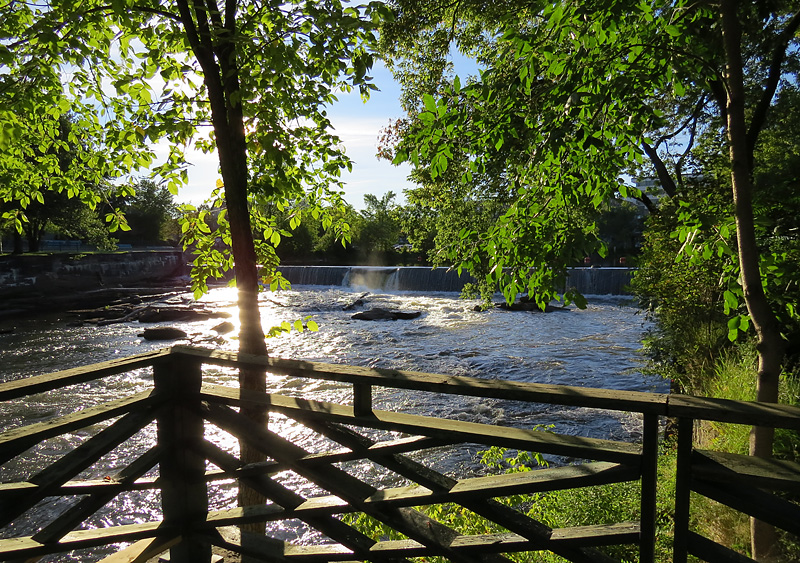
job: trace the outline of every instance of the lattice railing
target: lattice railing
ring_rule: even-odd
[[[551,551],[570,561],[612,561],[602,546],[633,543],[642,562],[654,559],[659,417],[679,417],[679,473],[676,506],[675,561],[685,560],[687,553],[713,558],[725,548],[688,531],[690,490],[700,492],[797,533],[798,507],[785,499],[778,510],[762,489],[799,492],[800,472],[796,464],[693,451],[692,430],[695,419],[723,420],[800,429],[800,408],[621,391],[500,381],[262,358],[181,346],[117,361],[0,384],[0,406],[37,394],[93,382],[86,392],[101,386],[101,378],[152,366],[152,387],[62,416],[5,430],[0,436],[2,469],[66,434],[82,433],[80,444],[41,466],[23,464],[26,474],[5,475],[0,491],[0,560],[24,560],[61,552],[84,560],[143,561],[169,548],[172,562],[209,562],[213,545],[268,561],[378,561],[440,556],[452,561],[507,561],[512,552]],[[485,424],[375,408],[372,397],[375,387],[637,413],[644,419],[641,444],[559,434],[535,429]],[[506,496],[635,481],[640,491],[640,520],[553,529],[498,500]],[[463,444],[498,446],[553,455],[585,462],[519,473],[457,478],[424,461],[429,450]],[[353,387],[352,404],[345,405],[297,396],[258,393],[204,382],[203,365],[255,368],[294,377],[329,380]],[[315,533],[313,543],[294,543],[273,535],[238,538],[219,532],[229,525],[298,521]],[[461,506],[493,523],[498,532],[465,536],[432,517],[425,507],[444,504]],[[272,423],[257,425],[236,409],[265,408],[313,432],[326,447],[312,450],[285,436]],[[405,539],[375,539],[351,523],[345,514],[365,514]],[[263,504],[234,508],[229,481],[258,492],[268,500]],[[152,521],[130,522],[120,508],[137,502],[152,502]],[[719,489],[742,488],[743,480],[756,490],[753,503],[730,501]],[[239,439],[264,455],[264,461],[247,465],[238,458]],[[104,464],[117,467],[112,474],[93,479],[95,465],[122,449],[126,454]],[[379,487],[354,468],[366,465],[380,472]],[[104,515],[100,526],[91,518],[99,511]],[[100,548],[134,542],[127,548]]]

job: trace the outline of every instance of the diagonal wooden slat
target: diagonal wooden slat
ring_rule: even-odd
[[[357,553],[367,553],[375,541],[341,521],[326,514],[297,514],[299,518],[329,537],[345,545]],[[305,502],[305,498],[264,475],[244,476],[243,481],[250,487],[284,508],[282,509],[267,506],[265,511],[255,510],[250,515],[267,513],[278,514],[277,510],[285,511],[293,509]],[[237,458],[205,440],[201,443],[193,444],[195,448],[217,466],[233,474],[241,464]],[[264,521],[259,516],[250,521]]]
[[[38,486],[36,490],[28,493],[23,496],[5,500],[0,507],[0,526],[5,526],[35,505],[44,498],[50,495],[63,484],[88,467],[141,429],[154,419],[154,409],[146,409],[127,414],[74,449],[33,477],[29,481]]]
[[[513,509],[494,500],[468,499],[459,504],[491,521],[499,523],[506,529],[520,534],[535,542],[539,549],[548,549],[570,561],[585,563],[612,563],[612,559],[595,550],[558,545],[550,541],[552,534],[551,528]],[[374,441],[348,428],[322,421],[303,422],[354,451],[359,451],[368,458],[401,475],[434,491],[446,493],[456,485],[457,481],[403,455],[377,455],[373,449]]]
[[[405,535],[435,549],[439,553],[456,562],[484,561],[483,557],[475,558],[470,554],[453,552],[448,546],[450,541],[458,535],[455,531],[417,511],[409,508],[397,508],[375,509],[364,500],[376,492],[375,488],[361,481],[342,470],[333,466],[322,468],[310,468],[295,462],[309,454],[305,450],[265,428],[254,428],[245,417],[225,406],[208,404],[205,409],[207,418],[238,438],[246,440],[262,452],[290,465],[292,470],[357,507],[361,511],[390,526]]]
[[[0,434],[0,465],[40,442],[53,437],[117,417],[131,411],[144,409],[157,404],[162,401],[164,397],[159,397],[152,391],[144,391],[133,395],[91,407],[54,419],[6,431]]]
[[[592,438],[558,434],[542,431],[498,426],[400,413],[374,410],[371,416],[355,417],[352,407],[279,395],[270,395],[220,386],[204,385],[200,393],[205,400],[235,405],[256,404],[267,406],[272,410],[300,420],[315,419],[380,429],[405,432],[410,434],[457,441],[509,447],[592,460],[638,464],[641,451],[640,445]]]
[[[102,490],[93,493],[80,501],[58,516],[56,520],[31,537],[36,540],[45,543],[56,541],[71,531],[87,518],[116,497],[120,490],[129,491],[131,484],[157,464],[160,458],[165,452],[165,448],[161,446],[155,446],[134,461],[116,475],[110,479],[118,484],[119,488]]]
[[[147,522],[144,523],[86,530],[79,530],[71,532],[65,536],[58,542],[45,544],[37,541],[30,537],[24,537],[0,539],[0,561],[22,558],[38,557],[51,554],[62,553],[80,549],[84,549],[124,542],[135,541],[146,538],[175,538],[179,532],[161,522]]]
[[[139,541],[117,552],[102,559],[99,563],[145,563],[150,559],[162,553],[182,540],[179,536],[170,538],[150,538]]]

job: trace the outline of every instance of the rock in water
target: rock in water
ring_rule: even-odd
[[[235,327],[232,322],[225,321],[213,327],[211,330],[219,334],[226,334],[233,331]]]
[[[180,329],[173,327],[153,327],[151,328],[146,328],[143,333],[136,335],[148,340],[172,340],[184,338],[188,337],[187,333]]]
[[[376,307],[369,310],[357,313],[351,316],[351,319],[364,320],[386,320],[413,319],[418,317],[422,314],[420,311],[410,312],[405,312],[397,310],[390,310]]]
[[[160,308],[145,308],[138,316],[138,321],[143,323],[158,322],[176,322],[174,321],[188,322],[205,320],[213,318],[226,318],[231,317],[231,313],[198,309],[190,307],[162,307]]]

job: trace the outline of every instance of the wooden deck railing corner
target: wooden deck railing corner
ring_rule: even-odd
[[[685,562],[689,556],[735,560],[744,558],[690,530],[691,492],[701,494],[800,534],[798,506],[771,493],[800,494],[800,465],[703,451],[694,447],[693,432],[696,419],[800,429],[800,409],[795,407],[599,389],[511,382],[260,357],[180,346],[114,361],[0,384],[0,404],[89,382],[100,388],[105,377],[148,367],[152,369],[152,388],[43,422],[7,429],[0,436],[0,461],[4,466],[44,441],[78,430],[92,435],[55,461],[0,486],[0,560],[21,560],[124,542],[136,542],[120,556],[139,562],[168,547],[173,563],[208,562],[212,544],[273,561],[403,560],[411,557],[441,555],[454,562],[501,560],[510,552],[548,550],[576,562],[613,561],[599,549],[604,545],[635,544],[641,563],[655,561],[659,455],[664,417],[677,418],[677,475],[675,503],[674,561]],[[618,411],[642,415],[642,440],[634,443],[559,434],[378,409],[373,402],[373,390],[381,388]],[[641,492],[639,521],[553,529],[496,500],[500,497],[622,482],[637,482]],[[493,445],[583,459],[589,463],[512,474],[458,479],[421,462],[423,452],[432,447],[457,447],[462,443]],[[325,380],[352,387],[352,405],[341,405],[305,397],[261,393],[203,382],[205,370],[216,367],[256,368],[294,377]],[[333,542],[302,546],[268,539],[252,547],[222,537],[216,528],[247,522],[273,522],[298,519]],[[119,494],[155,491],[161,496],[160,517],[148,522],[82,529],[90,515],[105,509]],[[238,408],[262,405],[319,435],[334,446],[324,451],[310,451],[275,432],[270,426],[253,425]],[[469,536],[436,521],[421,507],[446,503],[460,505],[507,531]],[[131,437],[154,422],[157,428],[149,445],[107,480],[86,480],[81,477],[114,448],[132,446]],[[269,498],[266,505],[213,509],[220,482],[227,479],[251,487]],[[56,518],[45,518],[20,537],[14,525],[44,499],[72,499],[73,504]],[[380,541],[347,524],[340,515],[362,512],[408,538]],[[379,489],[348,469],[353,462],[378,466],[387,474],[414,485]],[[247,442],[267,456],[267,462],[248,465],[211,437],[221,434]],[[324,491],[308,498],[289,488],[279,476],[288,472]]]

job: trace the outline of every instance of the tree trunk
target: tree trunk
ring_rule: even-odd
[[[28,252],[39,252],[40,248],[40,243],[43,231],[43,229],[38,228],[34,221],[32,221],[26,230],[26,238],[28,242]]]
[[[204,83],[207,87],[223,183],[234,258],[240,322],[239,351],[247,354],[268,355],[258,307],[259,277],[247,199],[249,178],[244,120],[241,104],[238,100],[239,92],[238,61],[235,42],[236,16],[235,1],[227,0],[224,25],[219,11],[207,9],[216,6],[215,1],[207,6],[195,3],[191,9],[186,0],[178,0],[178,6],[186,33],[196,57],[203,70]],[[266,375],[263,371],[241,369],[239,377],[240,388],[262,392],[266,391]],[[240,484],[239,495],[239,506],[264,504],[266,500],[264,496]],[[265,456],[240,439],[240,461],[245,464],[263,461]],[[256,424],[267,424],[268,411],[262,407],[242,407],[241,412],[246,415]],[[264,534],[265,523],[242,525],[242,542],[247,542],[247,532]]]
[[[15,227],[13,230],[13,249],[12,254],[18,255],[23,253],[23,239],[21,234]]]
[[[759,264],[759,252],[756,240],[752,202],[753,187],[745,115],[745,99],[741,45],[741,29],[737,14],[738,0],[724,0],[721,5],[723,39],[726,59],[727,101],[727,130],[729,145],[740,271],[746,306],[757,335],[758,365],[757,388],[757,401],[778,402],[778,387],[785,345],[780,333],[778,321],[767,300],[763,287]],[[777,537],[773,527],[751,518],[751,537],[752,557],[758,561],[772,561],[777,555]],[[774,429],[754,426],[750,434],[750,454],[759,457],[771,457],[774,434]]]

